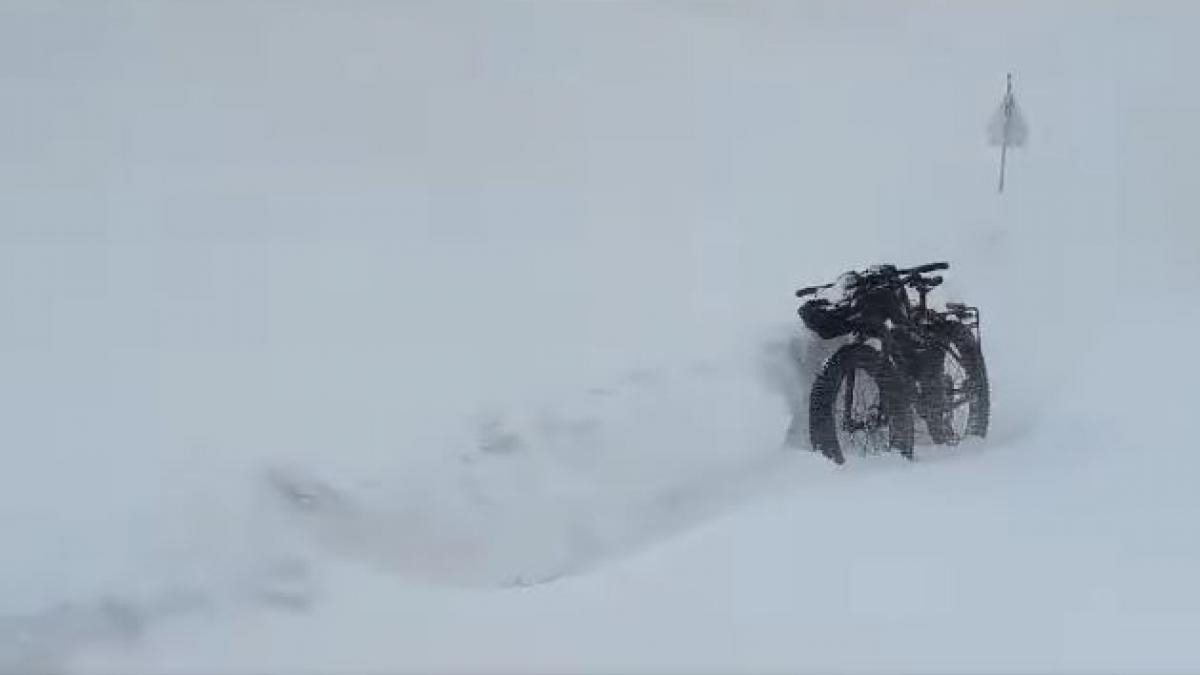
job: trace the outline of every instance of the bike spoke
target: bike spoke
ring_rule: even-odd
[[[948,381],[944,412],[953,437],[946,440],[953,444],[965,436],[970,414],[970,408],[973,398],[969,378],[958,351],[954,349],[946,353],[943,370]]]
[[[835,399],[835,418],[838,422],[837,427],[839,444],[844,450],[852,450],[861,455],[878,454],[888,449],[889,437],[886,422],[883,418],[878,387],[873,378],[865,372],[848,373],[843,379],[842,387]]]

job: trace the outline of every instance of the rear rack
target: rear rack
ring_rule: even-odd
[[[967,305],[964,303],[946,302],[945,305],[947,314],[954,317],[961,323],[972,331],[977,343],[981,345],[980,315],[977,307]]]

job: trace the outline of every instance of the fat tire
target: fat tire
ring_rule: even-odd
[[[913,459],[914,431],[912,406],[905,382],[879,350],[864,344],[849,344],[843,346],[828,359],[815,380],[810,397],[809,420],[810,440],[814,449],[839,465],[846,461],[837,436],[834,406],[840,385],[847,373],[856,369],[866,372],[877,384],[888,419],[889,446],[909,459]]]
[[[959,353],[961,362],[968,377],[968,385],[972,395],[965,435],[983,437],[987,436],[990,419],[990,384],[988,378],[986,365],[980,345],[973,333],[967,326],[957,323],[949,323],[945,329],[945,335],[954,345]]]

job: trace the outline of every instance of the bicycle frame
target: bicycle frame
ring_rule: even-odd
[[[907,286],[901,286],[888,295],[894,304],[883,325],[859,323],[851,333],[851,342],[864,343],[871,339],[879,339],[881,352],[901,375],[908,399],[923,405],[933,405],[921,396],[923,390],[933,382],[932,378],[941,372],[944,355],[948,352],[954,354],[956,349],[951,340],[933,328],[949,316],[970,328],[978,339],[978,308],[950,302],[945,314],[928,309],[927,296],[931,288],[922,286],[915,289],[918,296],[916,304],[910,297]],[[847,383],[844,424],[849,425],[849,412],[852,406],[854,375],[849,373]]]

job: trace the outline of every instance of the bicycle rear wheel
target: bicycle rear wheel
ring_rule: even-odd
[[[990,418],[990,387],[982,351],[972,332],[964,325],[950,324],[939,330],[949,347],[944,352],[940,380],[930,383],[929,404],[926,420],[932,439],[937,443],[954,444],[966,436],[986,437]]]

